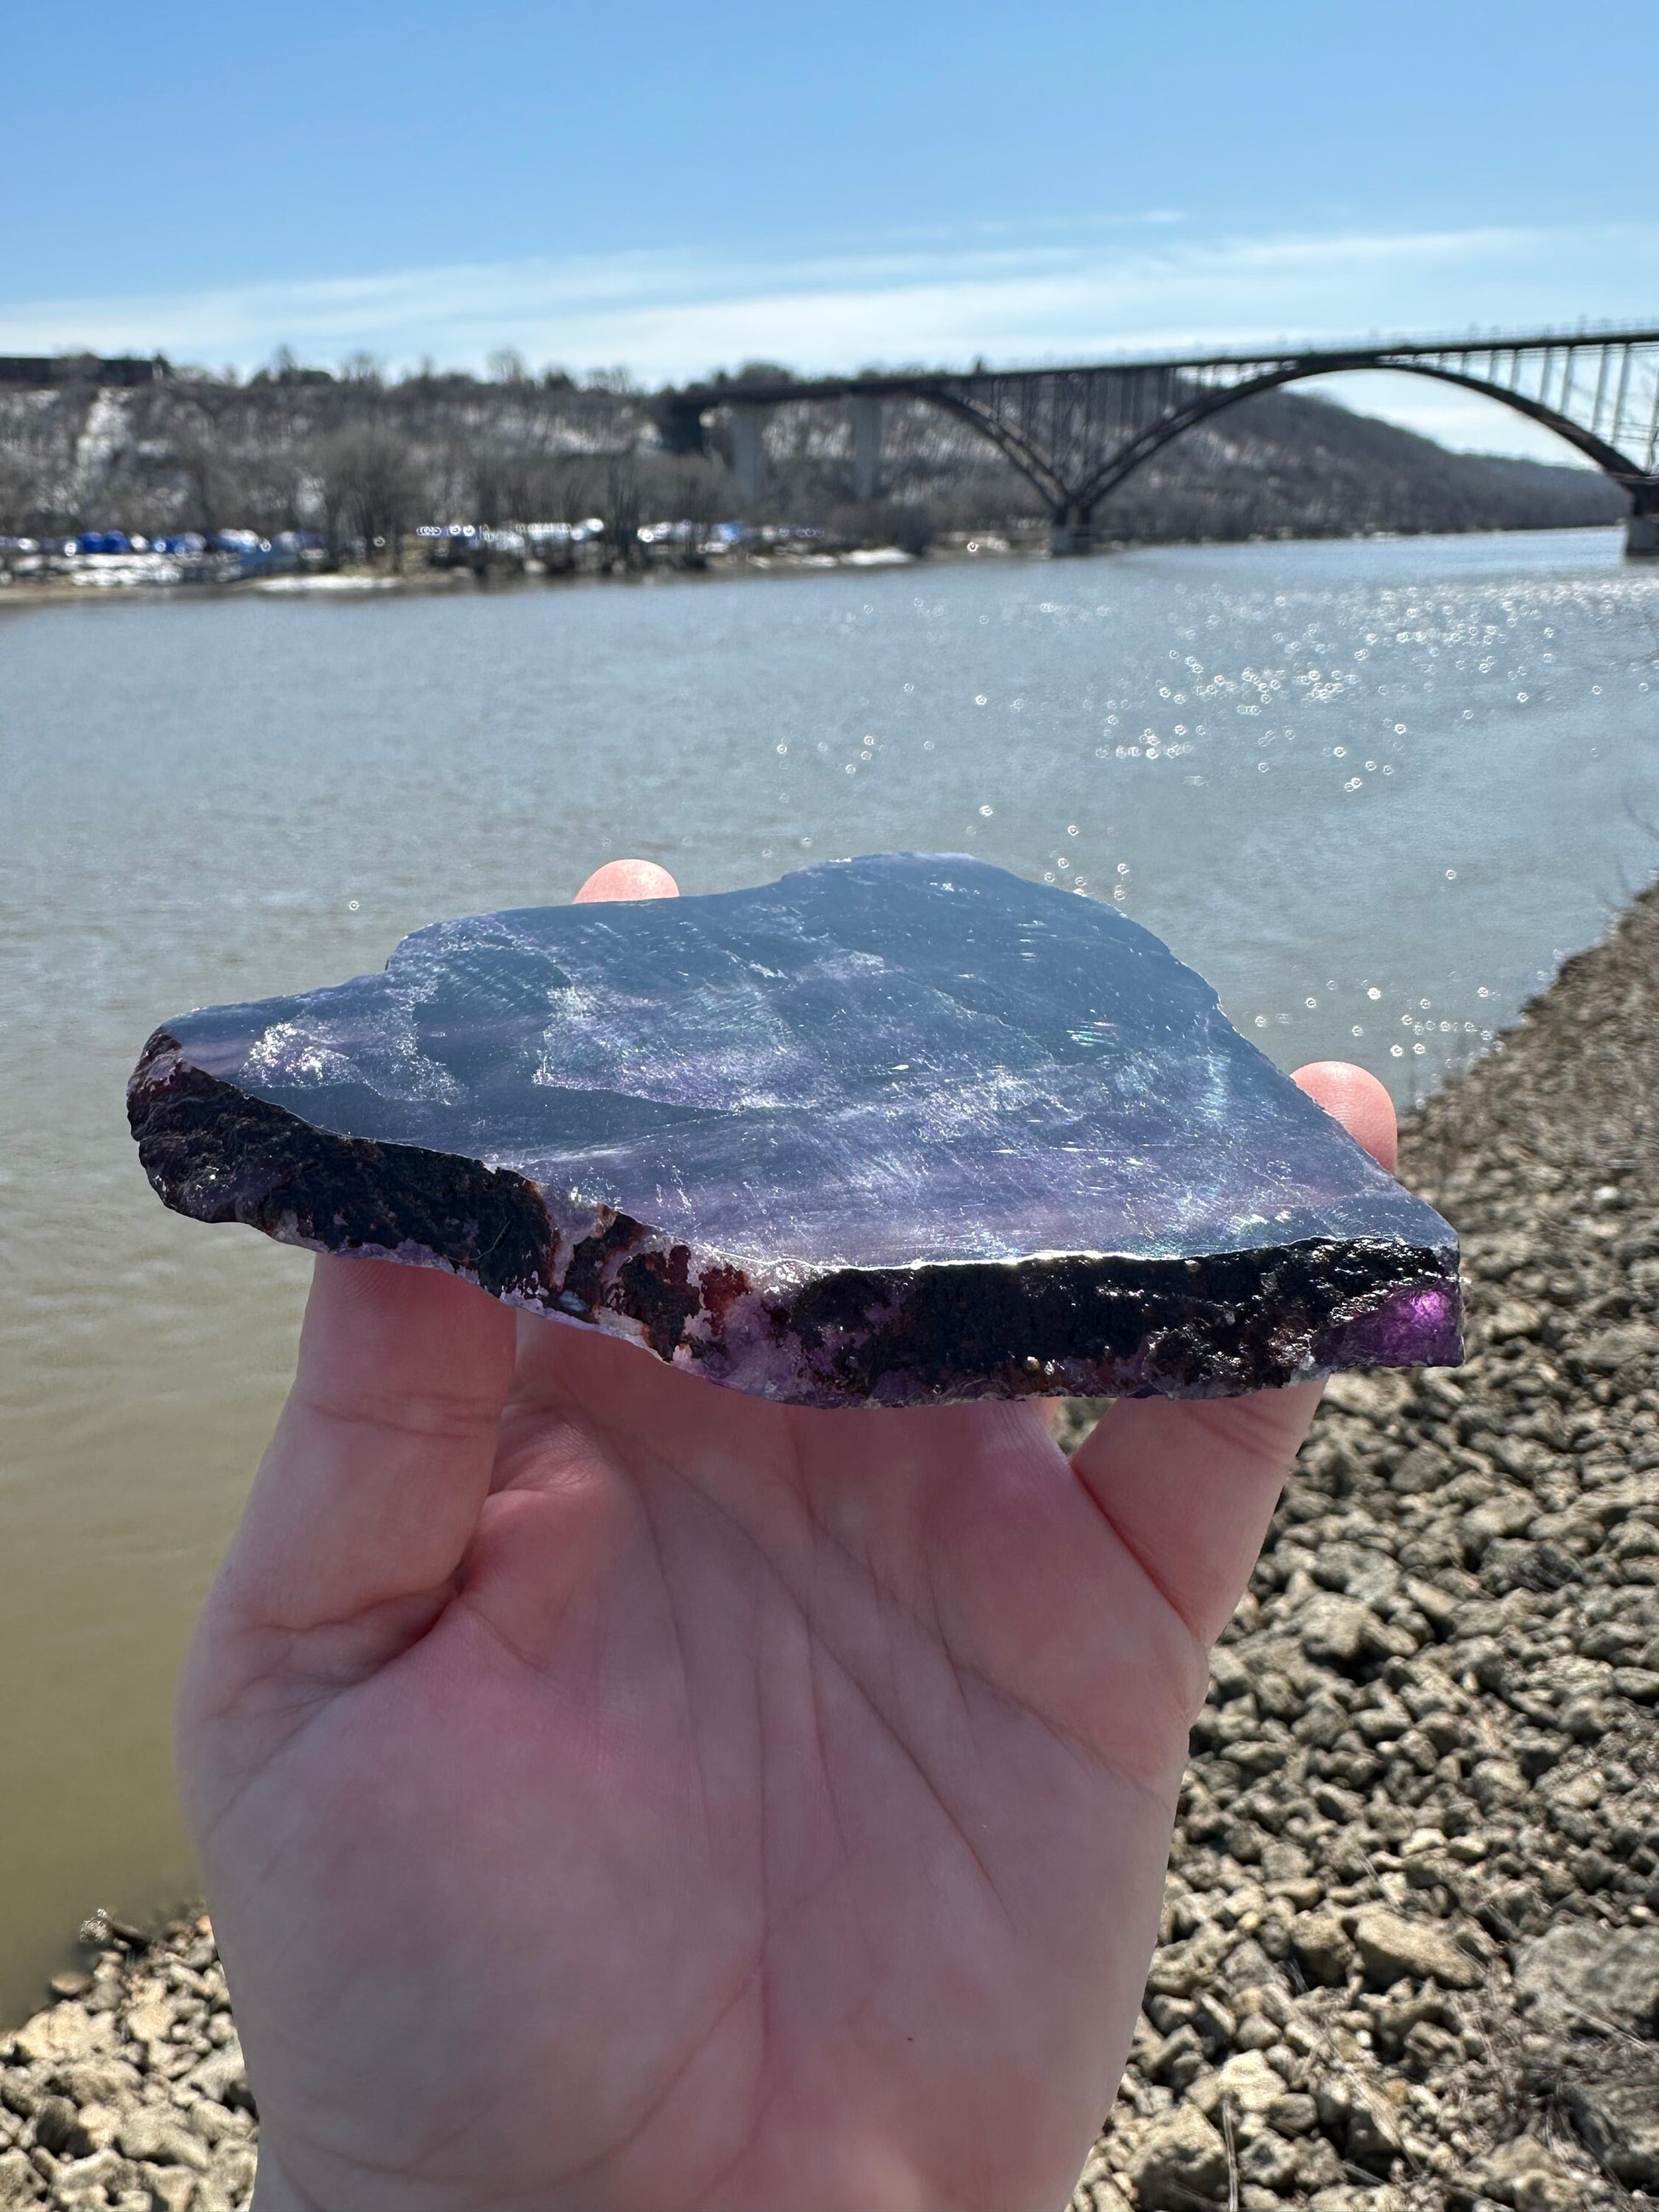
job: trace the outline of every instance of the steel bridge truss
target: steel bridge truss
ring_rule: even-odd
[[[725,414],[741,489],[757,494],[764,465],[763,425],[772,410],[807,401],[842,402],[853,417],[858,490],[867,497],[877,489],[880,461],[880,410],[883,400],[927,400],[973,427],[1035,486],[1051,512],[1056,551],[1082,550],[1091,543],[1096,507],[1135,470],[1194,427],[1253,395],[1340,372],[1388,370],[1428,377],[1486,395],[1555,432],[1631,493],[1631,550],[1659,552],[1659,329],[1408,342],[1334,349],[1313,348],[1061,368],[895,375],[785,382],[739,381],[668,395],[662,418],[665,435],[681,448],[702,442],[710,413]]]

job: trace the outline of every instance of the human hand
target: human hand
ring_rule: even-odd
[[[806,1412],[719,1389],[599,1334],[519,1316],[453,1278],[374,1261],[319,1259],[294,1389],[187,1659],[178,1714],[183,1789],[262,2117],[258,2212],[1048,2212],[1065,2203],[1123,2067],[1155,1934],[1173,1811],[1211,1642],[1237,1603],[1316,1401],[1316,1385],[1224,1401],[1116,1403],[1068,1464],[1031,1401],[904,1412]],[[1391,1166],[1393,1110],[1372,1078],[1328,1065],[1297,1079]],[[584,895],[636,896],[673,889],[623,862],[600,872]]]

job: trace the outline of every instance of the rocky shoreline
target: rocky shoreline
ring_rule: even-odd
[[[177,1922],[148,1932],[99,1916],[81,1929],[87,1964],[53,1978],[55,2002],[0,2043],[0,2207],[71,2207],[83,2212],[227,2212],[249,2203],[255,2177],[258,2124],[210,1924],[205,1918]]]
[[[1331,2212],[1590,2212],[1659,2203],[1659,1342],[1652,1318],[1659,1290],[1659,890],[1634,902],[1607,942],[1571,960],[1492,1054],[1448,1086],[1402,1133],[1401,1175],[1461,1230],[1471,1315],[1469,1362],[1459,1371],[1334,1380],[1247,1596],[1217,1653],[1175,1840],[1164,1926],[1130,2068],[1074,2201],[1074,2212],[1186,2212],[1202,2204]]]
[[[1472,1321],[1470,1363],[1455,1374],[1340,1377],[1332,1387],[1246,1599],[1218,1651],[1176,1836],[1163,1929],[1128,2072],[1073,2200],[1073,2212],[1629,2212],[1659,2201],[1659,891],[1632,905],[1607,943],[1572,960],[1491,1056],[1449,1085],[1404,1133],[1401,1173],[1462,1232]],[[0,2043],[0,2206],[234,2212],[252,2194],[258,2125],[209,1923],[187,1920],[151,1935],[102,1920],[88,1925],[84,1968],[57,1979],[56,2001]]]

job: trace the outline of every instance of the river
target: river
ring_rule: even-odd
[[[154,1022],[193,1003],[290,991],[376,966],[409,928],[469,909],[566,899],[599,860],[625,852],[661,860],[690,892],[760,881],[812,860],[897,847],[964,851],[1119,903],[1212,977],[1237,1023],[1285,1064],[1340,1054],[1371,1066],[1407,1103],[1474,1052],[1659,863],[1659,569],[1626,563],[1614,532],[1158,550],[1058,564],[1013,561],[446,595],[261,596],[0,609],[0,2023],[29,2007],[79,1918],[95,1905],[139,1915],[188,1893],[191,1875],[167,1780],[167,1700],[187,1626],[279,1402],[310,1262],[240,1229],[208,1231],[167,1214],[148,1191],[124,1127],[124,1078]]]

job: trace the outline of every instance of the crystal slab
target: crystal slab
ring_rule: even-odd
[[[761,888],[671,900],[509,910],[431,926],[405,939],[382,972],[299,995],[191,1012],[153,1033],[130,1085],[129,1115],[150,1182],[168,1206],[206,1222],[244,1222],[290,1243],[449,1269],[507,1302],[623,1335],[712,1382],[804,1406],[915,1405],[984,1395],[1224,1395],[1351,1367],[1456,1363],[1461,1308],[1455,1235],[1229,1024],[1212,989],[1151,933],[1109,907],[963,858],[891,854],[814,866]]]

